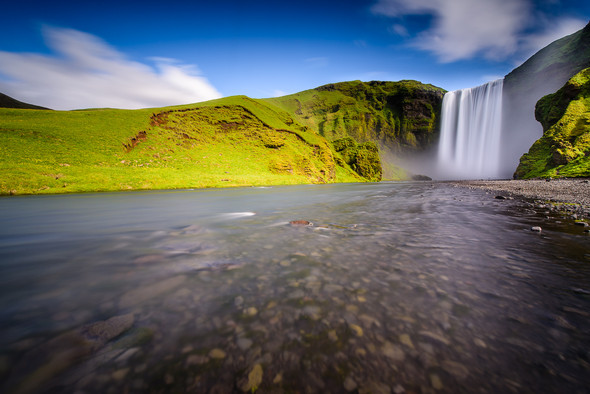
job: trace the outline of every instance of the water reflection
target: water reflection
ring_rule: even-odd
[[[0,273],[2,334],[0,338],[2,389],[29,392],[59,391],[106,392],[236,392],[257,390],[261,392],[527,392],[580,391],[589,386],[590,336],[587,329],[590,318],[589,239],[558,218],[546,219],[519,201],[497,201],[484,193],[428,183],[374,184],[281,187],[273,188],[12,198],[0,200],[0,215],[5,226],[0,231]],[[291,220],[310,220],[314,226],[289,226]],[[544,226],[543,234],[531,233],[531,224]]]

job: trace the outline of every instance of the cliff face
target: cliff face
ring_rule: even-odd
[[[563,86],[569,79],[582,70],[590,66],[590,22],[584,29],[556,41],[539,51],[520,66],[507,75],[504,80],[503,111],[503,138],[506,148],[504,164],[506,173],[510,175],[518,163],[518,159],[536,140],[542,136],[542,129],[534,117],[536,102],[546,95],[554,92]]]
[[[520,163],[514,175],[517,178],[546,177],[573,177],[590,176],[590,67],[575,75],[560,89],[556,93],[545,96],[537,102],[535,113],[536,118],[543,126],[543,136],[533,144],[528,153],[522,156]]]
[[[291,95],[268,100],[293,113],[303,123],[317,130],[319,134],[331,141],[351,136],[357,143],[373,142],[382,147],[398,153],[425,149],[437,140],[441,105],[445,90],[415,81],[383,82],[377,81],[367,82],[353,81],[331,84]]]

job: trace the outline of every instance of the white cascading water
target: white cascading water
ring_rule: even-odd
[[[452,179],[473,179],[500,178],[500,151],[502,120],[502,99],[503,79],[499,79],[477,87],[459,90],[446,93],[443,99],[441,117],[441,133],[438,153],[439,169],[443,178]]]

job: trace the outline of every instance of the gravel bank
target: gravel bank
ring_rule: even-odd
[[[575,179],[533,180],[505,180],[483,181],[455,181],[451,183],[456,186],[488,190],[515,196],[521,196],[529,198],[577,204],[587,209],[590,208],[590,180],[578,178]]]

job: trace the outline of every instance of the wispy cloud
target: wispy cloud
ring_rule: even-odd
[[[408,37],[409,35],[409,33],[407,29],[404,25],[400,24],[395,24],[391,26],[389,30],[390,32],[398,35],[404,37]]]
[[[53,51],[53,55],[11,53],[0,51],[0,91],[23,101],[56,109],[73,109],[97,107],[130,108],[140,108],[182,104],[206,100],[221,97],[220,93],[203,77],[195,66],[179,64],[175,59],[159,58],[151,58],[156,67],[130,60],[126,56],[97,37],[80,31],[57,28],[45,28],[43,32],[48,46]]]
[[[279,89],[274,89],[272,93],[272,97],[280,97],[288,95],[288,93],[284,91]]]
[[[551,23],[540,24],[532,2],[528,0],[378,0],[372,8],[374,13],[394,18],[399,22],[407,15],[425,15],[433,17],[431,25],[420,31],[411,39],[411,45],[419,49],[433,53],[442,62],[451,62],[480,56],[494,60],[502,60],[525,51],[535,51],[547,44],[547,39],[552,37],[556,38],[576,31],[584,26],[585,21],[574,19],[564,19],[554,16]],[[394,31],[403,36],[404,29],[400,23],[396,23]]]
[[[305,62],[309,68],[322,68],[328,66],[330,60],[326,57],[312,57],[314,58],[309,58],[305,59]]]

